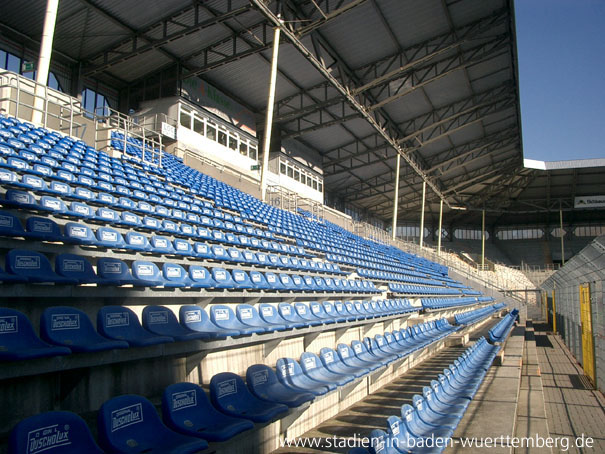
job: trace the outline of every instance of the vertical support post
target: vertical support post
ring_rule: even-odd
[[[392,239],[395,240],[396,238],[397,221],[398,213],[399,185],[400,173],[400,163],[401,155],[397,150],[396,163],[396,167],[395,186],[393,208],[392,233]]]
[[[482,241],[481,258],[481,270],[484,271],[485,269],[485,209],[483,209],[482,212],[482,226],[481,237]]]
[[[424,217],[425,207],[426,185],[426,181],[424,180],[423,179],[422,194],[421,218],[420,229],[420,236],[419,245],[421,249],[423,247],[424,231]]]
[[[561,243],[561,262],[563,266],[565,263],[564,242],[563,220],[563,215],[561,201],[560,199],[560,208],[559,212],[560,216],[560,223]]]
[[[42,112],[45,106],[45,97],[46,91],[45,89],[48,79],[56,19],[58,10],[59,0],[47,0],[46,10],[38,64],[36,70],[36,86],[31,121],[37,125],[41,125],[43,120]]]
[[[267,104],[267,109],[263,142],[263,161],[261,169],[261,198],[264,203],[266,199],[267,177],[272,126],[276,83],[278,56],[280,33],[280,26],[276,26],[274,32],[273,49],[270,80]]]
[[[443,209],[443,199],[440,199],[440,211],[439,215],[438,234],[438,244],[437,251],[438,255],[440,255],[441,249],[442,233],[442,229]]]

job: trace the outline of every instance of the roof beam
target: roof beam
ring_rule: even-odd
[[[418,163],[405,153],[403,148],[399,144],[365,107],[350,93],[348,89],[339,82],[329,69],[325,67],[288,27],[284,27],[282,22],[268,7],[262,0],[250,0],[268,20],[281,29],[284,35],[298,50],[330,83],[335,88],[344,96],[352,107],[359,112],[362,116],[397,152],[401,154],[404,160],[426,181],[429,186],[439,197],[444,198],[440,190],[431,179],[426,176]]]

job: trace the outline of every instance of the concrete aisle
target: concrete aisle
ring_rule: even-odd
[[[549,334],[547,326],[543,323],[535,323],[535,336],[537,352],[537,356],[543,384],[546,415],[551,437],[566,437],[570,442],[568,453],[577,453],[598,454],[605,453],[605,397],[598,391],[591,389],[583,370],[558,336]],[[583,436],[594,438],[594,448],[576,447],[576,438]],[[554,452],[563,451],[559,449]]]

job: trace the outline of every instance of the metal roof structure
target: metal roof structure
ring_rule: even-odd
[[[420,212],[422,181],[427,183],[427,212],[434,217],[438,213],[440,197],[446,201],[446,216],[475,224],[480,217],[477,210],[486,209],[492,222],[526,222],[530,210],[548,213],[553,203],[569,203],[571,193],[593,192],[594,169],[543,171],[523,168],[514,12],[513,0],[161,0],[61,0],[54,43],[55,57],[78,63],[81,76],[93,77],[119,89],[151,73],[176,64],[183,78],[200,76],[227,93],[257,114],[260,125],[264,114],[271,59],[272,28],[282,27],[274,123],[282,138],[295,138],[322,155],[326,191],[340,203],[349,203],[387,221],[392,216],[396,154],[402,155],[399,207],[399,220],[418,220]],[[39,41],[43,25],[45,0],[3,0],[0,32]],[[455,211],[452,207],[464,207],[467,211]]]

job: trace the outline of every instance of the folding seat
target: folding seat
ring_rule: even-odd
[[[232,262],[241,263],[245,262],[245,260],[240,250],[232,247],[227,249],[226,254],[227,252],[227,260],[228,260]]]
[[[183,256],[187,256],[191,257],[196,256],[196,254],[193,249],[189,241],[178,238],[173,241],[174,254]]]
[[[97,229],[96,236],[97,240],[96,244],[103,247],[115,249],[123,249],[127,248],[126,244],[120,232],[112,228],[106,227],[102,227]]]
[[[131,310],[125,307],[119,306],[106,306],[101,308],[97,314],[97,329],[100,334],[111,339],[127,341],[130,346],[146,346],[174,342],[173,337],[156,335],[144,329],[141,325],[135,313]]]
[[[113,206],[117,205],[118,201],[112,194],[107,193],[103,192],[99,192],[96,197],[95,201],[96,203],[108,206]]]
[[[162,266],[162,275],[164,283],[164,287],[171,288],[175,288],[192,287],[192,282],[187,272],[181,265],[174,263],[164,263]]]
[[[325,368],[320,358],[315,353],[309,352],[303,352],[300,358],[300,364],[304,373],[311,378],[319,382],[329,384],[334,384],[337,386],[343,386],[351,382],[355,379],[355,376],[350,374],[342,374],[333,372]]]
[[[392,348],[388,348],[382,336],[377,335],[373,338],[369,337],[365,337],[363,342],[367,349],[370,353],[378,358],[386,360],[390,363],[400,358],[405,357],[403,353],[399,352]]]
[[[284,291],[297,291],[298,289],[297,285],[295,285],[290,275],[284,273],[280,273],[278,276],[279,282],[281,285]]]
[[[50,212],[56,215],[61,215],[70,214],[66,204],[60,199],[55,197],[49,196],[42,196],[39,201],[39,209]]]
[[[54,454],[69,454],[73,453],[104,454],[95,442],[87,425],[83,419],[74,413],[65,411],[51,411],[32,416],[21,421],[15,426],[11,432],[8,443],[8,454],[32,454],[44,451]]]
[[[433,438],[444,440],[451,438],[454,431],[451,427],[445,426],[440,426],[428,423],[422,420],[415,408],[408,404],[404,404],[401,408],[401,419],[404,423],[407,430],[417,438]]]
[[[334,306],[335,312],[347,322],[355,321],[357,320],[357,316],[349,312],[347,308],[347,305],[341,301],[336,301],[335,303],[334,301]],[[352,308],[354,306],[349,302]]]
[[[97,260],[97,274],[100,279],[102,279],[99,284],[120,286],[121,285],[133,285],[137,281],[133,277],[127,264],[121,260],[109,257],[102,257]]]
[[[97,333],[87,315],[83,312],[74,308],[61,306],[59,307],[51,307],[44,310],[40,320],[40,330],[41,338],[45,341],[52,344],[66,347],[75,352],[92,352],[123,348],[128,348],[128,343],[120,340],[111,340],[103,337]]]
[[[191,331],[201,334],[208,339],[222,339],[231,336],[237,336],[242,334],[239,330],[231,329],[224,329],[216,325],[209,319],[208,315],[204,309],[195,305],[184,305],[179,310],[179,318],[181,325]]]
[[[275,273],[271,272],[266,272],[265,274],[265,278],[268,284],[269,284],[269,290],[283,291],[284,287],[279,278]]]
[[[211,404],[206,394],[200,386],[192,383],[177,383],[166,388],[162,396],[162,414],[164,423],[171,429],[182,434],[202,438],[209,441],[225,441],[244,431],[252,429],[254,425],[251,420],[228,416],[216,410]]]
[[[86,219],[91,219],[95,214],[95,209],[85,203],[75,201],[70,203],[69,208],[65,210],[64,214],[75,217]]]
[[[143,397],[135,395],[122,395],[106,401],[98,411],[98,436],[100,444],[107,452],[118,453],[139,453],[143,452],[151,454],[193,454],[208,447],[207,442],[199,438],[183,435],[167,428],[161,421],[152,403]]]
[[[306,275],[302,277],[308,289],[308,291],[313,292],[319,291],[321,290],[318,286],[316,282],[313,277],[309,275]]]
[[[11,213],[7,211],[0,211],[0,236],[15,237],[24,237],[28,236],[20,221],[16,216]]]
[[[142,227],[146,228],[147,229],[155,231],[159,231],[161,228],[161,222],[157,219],[149,216],[145,216],[142,221]]]
[[[65,277],[58,274],[52,269],[51,264],[47,257],[39,252],[17,249],[12,249],[6,254],[5,263],[7,273],[18,276],[22,280],[33,283],[77,284],[77,279]]]
[[[266,332],[272,332],[286,329],[286,326],[277,324],[269,323],[259,316],[259,311],[254,306],[247,304],[239,304],[236,308],[236,315],[239,321],[246,326],[262,329]]]
[[[195,256],[199,258],[208,259],[214,259],[214,253],[209,244],[200,242],[195,242],[193,245],[193,251]]]
[[[210,308],[210,320],[220,328],[226,330],[237,331],[243,335],[257,334],[266,332],[265,328],[246,325],[239,321],[231,309],[231,308],[226,305],[215,305]]]
[[[259,265],[264,266],[269,266],[269,264],[268,255],[264,253],[260,252],[257,252],[256,255],[258,262]]]
[[[178,226],[177,234],[183,236],[187,237],[192,238],[197,236],[197,231],[196,227],[188,224],[182,223]]]
[[[152,248],[146,235],[140,233],[131,231],[126,234],[124,247],[130,250],[144,252],[151,252]]]
[[[149,243],[151,247],[151,252],[157,254],[170,255],[174,255],[175,251],[172,242],[167,236],[154,235],[150,237]]]
[[[321,276],[314,276],[313,278],[316,287],[319,292],[325,292],[329,290],[329,289],[324,280]]]
[[[230,261],[230,257],[228,253],[224,246],[220,245],[212,245],[211,248],[212,254],[212,258],[219,261]]]
[[[185,341],[201,339],[208,339],[212,337],[209,334],[193,331],[185,327],[179,323],[174,313],[169,308],[162,306],[146,306],[143,310],[142,317],[143,327],[150,332],[157,335],[170,337],[177,341]]]
[[[10,361],[71,354],[71,350],[67,347],[55,346],[50,345],[38,338],[28,318],[23,313],[16,310],[5,308],[0,308],[0,350],[0,360],[6,360]]]
[[[309,392],[317,396],[323,395],[328,392],[336,389],[336,385],[333,383],[329,383],[319,382],[311,378],[304,373],[299,363],[295,360],[291,358],[281,358],[277,360],[276,367],[276,374],[279,381],[288,388],[301,392]]]
[[[274,370],[268,366],[260,364],[255,364],[248,368],[246,374],[246,382],[249,389],[253,395],[262,400],[285,405],[291,408],[298,407],[307,402],[311,402],[315,397],[314,393],[297,391],[286,386],[278,380],[277,376]]]
[[[254,285],[245,271],[238,269],[232,269],[231,272],[233,283],[233,287],[239,289],[249,289],[254,287]]]
[[[379,356],[374,354],[369,351],[365,343],[357,340],[351,341],[351,350],[354,352],[355,356],[365,362],[367,362],[382,365],[387,365],[394,361],[397,358],[393,355],[381,355]]]
[[[230,272],[222,268],[212,268],[212,277],[215,282],[214,288],[223,289],[221,288],[233,289],[235,286]]]
[[[321,320],[322,323],[327,324],[332,324],[336,322],[336,321],[331,315],[327,314],[323,305],[319,302],[315,301],[309,303],[309,309],[311,314]]]
[[[213,405],[222,412],[228,415],[236,417],[242,417],[260,423],[268,422],[274,420],[275,418],[288,412],[288,406],[259,399],[252,394],[238,375],[228,372],[223,372],[212,377],[210,384],[210,394]]]
[[[102,279],[98,278],[90,262],[83,257],[73,254],[58,254],[55,259],[55,271],[61,276],[75,281],[74,283],[80,284],[97,283],[102,282]]]
[[[166,282],[157,266],[154,262],[137,260],[132,263],[131,269],[134,280],[133,285],[145,287],[158,287],[165,286]]]

